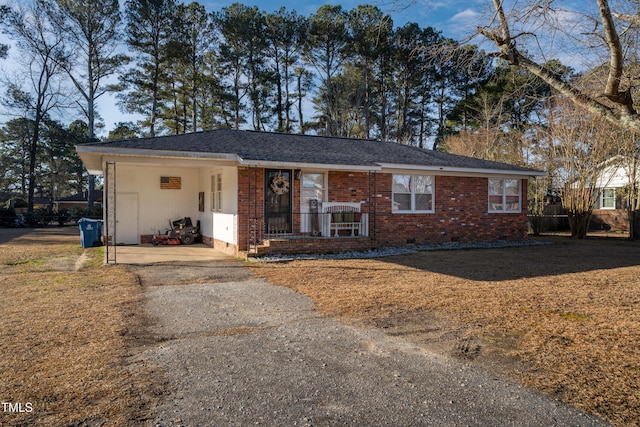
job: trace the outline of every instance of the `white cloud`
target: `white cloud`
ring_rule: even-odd
[[[471,21],[477,22],[481,14],[472,9],[467,9],[463,11],[458,13],[457,13],[448,20],[452,23],[462,22],[467,23]]]

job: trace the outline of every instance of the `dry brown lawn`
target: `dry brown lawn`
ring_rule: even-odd
[[[640,426],[640,244],[618,239],[591,239],[579,241],[555,237],[552,245],[499,249],[422,252],[411,255],[364,260],[321,260],[255,265],[252,272],[278,285],[288,286],[315,299],[318,309],[349,322],[376,326],[428,348],[486,368],[622,426]],[[129,425],[145,423],[154,399],[163,393],[160,373],[147,366],[138,366],[132,359],[139,339],[144,339],[144,317],[140,315],[141,290],[134,275],[119,267],[103,267],[100,248],[81,249],[76,229],[62,236],[57,229],[42,229],[27,234],[0,232],[0,327],[2,331],[0,346],[0,401],[32,407],[31,412],[11,413],[0,410],[0,425]]]
[[[393,335],[401,335],[427,348],[477,364],[584,410],[600,416],[619,426],[640,426],[640,245],[619,238],[574,240],[564,237],[548,237],[554,244],[548,245],[495,249],[419,252],[411,255],[363,260],[311,260],[272,264],[256,264],[253,269],[255,274],[275,284],[289,287],[314,299],[319,310],[351,322],[368,324],[383,328]]]
[[[131,329],[136,327],[135,306],[142,292],[134,277],[119,267],[102,267],[103,253],[101,248],[81,249],[77,229],[61,234],[60,229],[39,229],[26,234],[18,230],[0,230],[0,288],[2,295],[0,306],[0,328],[2,332],[0,344],[0,400],[13,405],[13,413],[8,406],[0,407],[0,425],[49,426],[72,425],[130,425],[144,418],[147,402],[143,397],[151,385],[149,372],[128,363]]]

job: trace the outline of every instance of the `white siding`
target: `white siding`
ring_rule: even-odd
[[[237,198],[238,190],[237,167],[211,167],[199,169],[199,191],[205,192],[205,207],[204,212],[199,213],[198,218],[201,222],[201,230],[203,235],[219,240],[233,244],[237,244],[237,220],[238,202]],[[211,176],[222,172],[222,212],[211,212]]]
[[[627,172],[625,168],[621,166],[617,166],[613,167],[607,167],[603,172],[601,176],[598,181],[598,188],[619,188],[627,186],[629,183],[629,178]]]
[[[138,218],[118,218],[118,221],[137,221],[138,233],[142,235],[164,232],[170,226],[170,222],[184,217],[191,217],[194,223],[199,218],[198,211],[198,174],[197,169],[190,168],[165,166],[159,167],[118,163],[117,168],[116,193],[138,193]],[[181,177],[181,189],[160,189],[160,180],[162,176]]]
[[[236,245],[238,244],[237,237],[237,215],[233,214],[215,213],[213,214],[214,234],[214,238],[221,241]]]

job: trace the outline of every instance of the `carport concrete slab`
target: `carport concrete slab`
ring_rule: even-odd
[[[145,264],[175,262],[187,262],[206,261],[229,260],[234,258],[203,244],[185,245],[166,245],[154,246],[150,244],[141,244],[143,245],[119,246],[107,248],[110,252],[110,259],[113,259],[111,251],[115,251],[116,259],[116,264]]]

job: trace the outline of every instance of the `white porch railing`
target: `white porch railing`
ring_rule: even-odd
[[[355,236],[357,231],[357,236],[368,236],[368,213],[361,213],[361,202],[322,202],[321,229],[322,236],[327,236],[340,237],[339,230],[348,230],[351,236]]]

